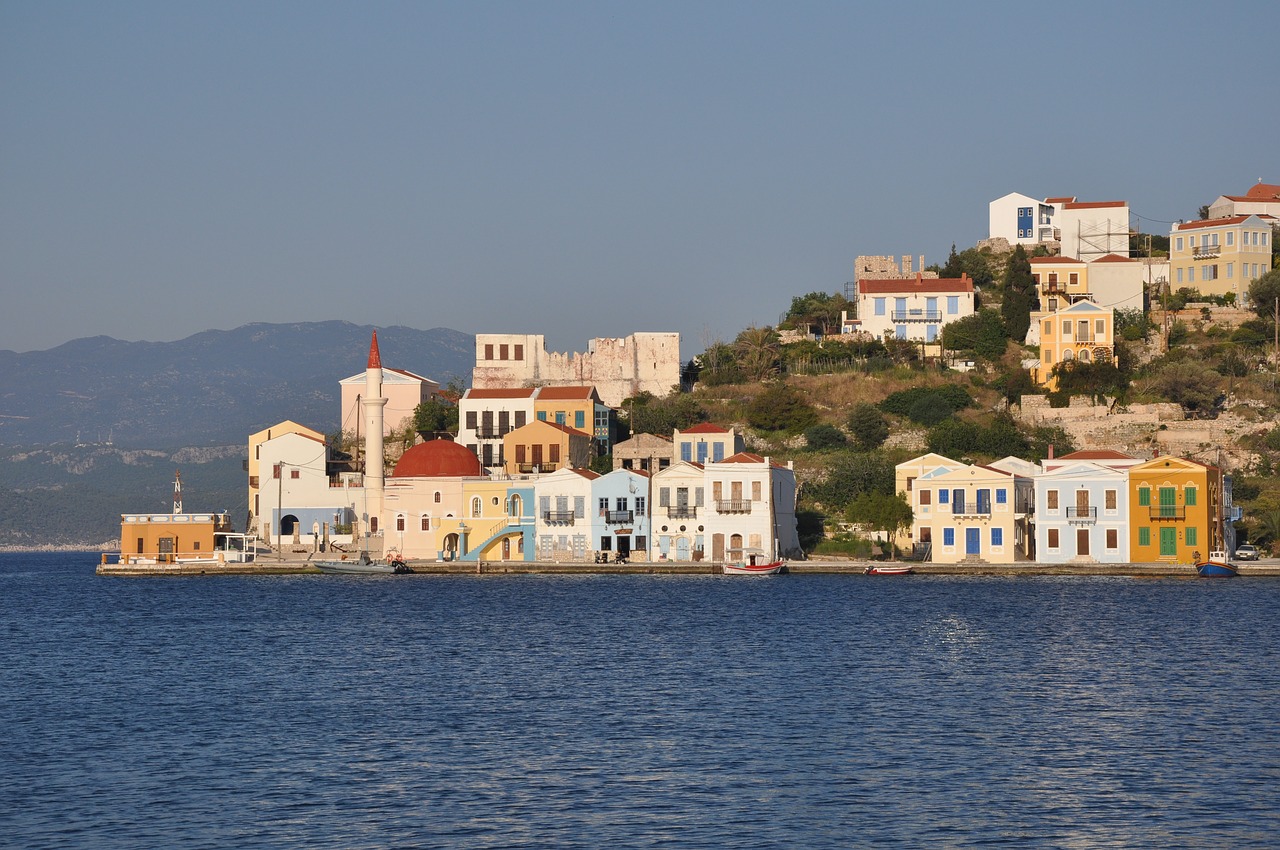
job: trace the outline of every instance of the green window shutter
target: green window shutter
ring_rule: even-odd
[[[1139,506],[1150,506],[1151,502],[1151,492],[1150,488],[1145,487],[1138,489]]]
[[[1139,545],[1144,546],[1151,546],[1151,536],[1149,527],[1141,527],[1139,530]]]
[[[1190,546],[1194,546],[1198,545],[1198,529],[1194,527],[1188,527],[1185,532],[1186,540],[1186,545]]]
[[[1195,506],[1197,503],[1197,488],[1193,486],[1185,488],[1185,506]]]

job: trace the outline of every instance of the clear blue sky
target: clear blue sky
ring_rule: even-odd
[[[127,340],[173,340],[208,328],[341,318],[360,323],[545,334],[552,349],[582,349],[590,337],[679,330],[686,357],[750,324],[774,324],[796,293],[841,290],[858,254],[925,254],[929,264],[986,236],[988,201],[1009,192],[1126,201],[1154,233],[1224,193],[1242,193],[1259,178],[1280,183],[1277,5],[1269,0],[1219,3],[607,2],[7,2],[0,11],[0,349],[33,350],[100,333]]]

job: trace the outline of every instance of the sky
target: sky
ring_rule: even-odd
[[[1259,179],[1280,183],[1280,116],[1273,83],[1280,65],[1273,0],[1203,3],[716,2],[79,2],[5,0],[0,12],[0,350],[40,351],[86,335],[162,342],[254,322],[345,320],[368,325],[544,334],[551,350],[585,350],[589,338],[677,330],[686,358],[748,326],[776,324],[796,294],[843,291],[859,254],[922,255],[933,264],[987,236],[987,203],[1007,193],[1128,201],[1144,232],[1164,233],[1221,194],[1242,194]]]

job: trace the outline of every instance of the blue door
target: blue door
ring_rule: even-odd
[[[677,561],[686,561],[690,560],[689,538],[681,536],[677,540]]]
[[[968,528],[965,530],[966,538],[966,548],[965,546],[966,555],[980,555],[980,528]]]

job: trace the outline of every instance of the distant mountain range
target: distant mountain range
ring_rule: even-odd
[[[165,448],[246,444],[249,434],[288,418],[326,432],[339,428],[339,381],[365,369],[372,327],[338,321],[289,324],[249,324],[230,331],[206,331],[175,342],[125,342],[103,336],[75,340],[46,351],[19,353],[0,350],[0,445],[21,446],[112,442],[116,447]],[[474,360],[474,336],[445,328],[421,330],[395,326],[377,329],[384,366],[412,371],[444,384],[456,376],[468,384]]]

